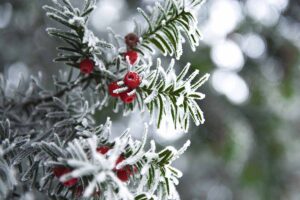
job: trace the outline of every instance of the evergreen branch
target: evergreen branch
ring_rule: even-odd
[[[47,5],[43,7],[46,11],[47,16],[65,26],[68,30],[61,30],[54,28],[48,28],[47,30],[48,34],[62,40],[70,46],[64,46],[59,48],[58,50],[61,51],[58,58],[54,59],[55,62],[63,62],[73,67],[78,68],[80,61],[86,58],[90,58],[95,59],[99,55],[103,54],[105,50],[114,48],[113,45],[103,40],[99,40],[86,26],[89,16],[95,7],[95,1],[90,0],[86,0],[84,4],[84,8],[81,10],[74,7],[69,0],[62,0],[62,4],[54,2],[57,7],[58,8]],[[101,56],[101,60],[106,64],[107,62]],[[97,61],[95,64],[98,65]]]
[[[144,148],[147,140],[141,142],[132,139],[126,130],[119,138],[116,138],[113,144],[101,143],[101,139],[94,135],[87,139],[80,140],[75,139],[67,144],[67,148],[54,143],[50,143],[42,142],[34,145],[46,153],[48,157],[45,161],[45,166],[51,169],[63,166],[72,170],[65,174],[60,179],[52,177],[52,181],[59,185],[58,181],[63,182],[73,179],[81,180],[72,187],[77,188],[81,188],[81,192],[77,197],[82,196],[85,198],[98,197],[97,191],[100,191],[101,196],[106,196],[113,195],[114,199],[126,199],[124,200],[136,199],[143,199],[145,196],[150,198],[148,199],[157,198],[163,193],[164,197],[158,199],[174,199],[176,193],[174,185],[181,176],[181,172],[171,166],[172,162],[182,154],[189,144],[188,141],[183,148],[178,151],[172,147],[167,147],[159,152],[155,152],[156,148],[152,140],[151,147],[147,152]],[[129,192],[127,188],[118,177],[117,172],[124,169],[131,170],[135,177],[129,178],[129,182],[134,181],[136,187]],[[97,147],[110,146],[109,152],[105,155],[96,151]],[[63,190],[55,194],[55,196],[68,198],[68,195],[76,196],[74,189],[71,194],[67,194]],[[125,156],[124,160],[118,163],[119,158]],[[42,180],[49,179],[46,175]],[[147,128],[144,137],[147,138]],[[110,125],[105,127],[110,130]],[[145,179],[151,180],[146,182]],[[110,124],[110,120],[106,123]]]
[[[152,11],[153,16],[158,16],[150,19],[147,15],[143,10],[139,8],[138,10],[146,20],[148,23],[148,29],[142,36],[142,40],[140,46],[136,47],[142,52],[153,52],[153,46],[159,49],[165,56],[169,55],[173,56],[175,54],[176,59],[180,59],[182,52],[182,36],[185,35],[185,38],[188,40],[193,52],[199,44],[201,37],[200,32],[197,27],[197,22],[196,18],[193,14],[189,9],[199,5],[201,1],[197,0],[187,0],[187,4],[185,0],[173,1],[175,0],[166,0],[162,6],[158,1]]]
[[[41,164],[47,159],[44,152],[48,152],[51,158],[55,158],[59,156],[63,157],[65,152],[54,146],[64,147],[67,142],[77,137],[76,132],[76,128],[83,127],[86,134],[82,136],[85,137],[95,135],[98,137],[100,142],[104,142],[108,140],[106,131],[102,126],[94,128],[90,126],[94,123],[91,117],[91,113],[94,112],[94,105],[89,107],[79,90],[76,91],[70,90],[70,92],[64,94],[65,98],[60,99],[52,96],[48,98],[44,98],[37,106],[31,106],[26,108],[19,106],[12,106],[0,115],[3,121],[0,121],[0,150],[0,184],[1,186],[1,177],[5,178],[7,187],[1,187],[0,192],[0,197],[2,200],[2,195],[12,195],[13,189],[9,182],[15,180],[13,176],[10,177],[9,171],[1,171],[5,166],[1,164],[2,157],[10,168],[16,166],[16,176],[20,176],[20,180],[15,181],[18,188],[16,194],[22,191],[22,181],[26,182],[24,184],[32,183],[31,188],[38,188],[38,183],[40,179],[37,179],[37,174],[44,176],[49,181],[54,180],[49,175]],[[41,90],[36,83],[30,86],[22,95],[24,99],[28,99],[27,95],[36,100],[41,96],[47,92]],[[3,105],[0,101],[0,110],[4,109]],[[2,90],[6,86],[0,84]],[[38,150],[37,147],[43,148],[43,151]],[[61,185],[54,188],[54,190],[59,189]],[[6,178],[1,175],[6,173]],[[13,105],[20,105],[17,102]],[[2,98],[7,99],[6,95]],[[25,127],[22,123],[26,123]],[[90,130],[89,136],[87,134]],[[49,146],[45,145],[46,142]],[[88,77],[84,77],[82,80]],[[16,123],[11,122],[16,121]]]
[[[72,86],[68,86],[56,92],[55,94],[48,96],[36,99],[29,100],[23,103],[22,102],[22,106],[26,107],[31,106],[36,106],[41,103],[43,102],[47,102],[53,100],[53,98],[59,98],[65,95],[66,93],[71,91],[77,87],[78,87],[86,82],[91,80],[92,76],[85,76],[87,77],[83,77],[81,80],[77,81],[73,84],[70,85]]]
[[[17,181],[15,176],[14,175],[13,171],[12,171],[7,162],[3,159],[2,155],[0,155],[0,198],[2,199],[4,199],[9,195],[9,191],[12,191],[14,186],[15,186]],[[1,148],[1,144],[0,146]]]
[[[137,101],[126,101],[125,112],[132,109],[138,104],[140,108],[147,107],[152,115],[157,112],[157,123],[159,128],[163,120],[170,117],[175,125],[187,130],[190,117],[198,125],[204,122],[203,113],[196,102],[205,96],[196,90],[208,79],[208,74],[197,80],[198,70],[188,75],[189,63],[177,77],[173,68],[175,63],[173,59],[167,71],[162,66],[159,58],[155,70],[150,69],[152,60],[146,63],[145,58],[140,58],[140,62],[132,66],[128,59],[123,59],[121,54],[113,54],[113,61],[108,61],[108,49],[116,50],[113,45],[96,37],[86,26],[90,14],[95,7],[95,0],[84,0],[83,9],[75,8],[69,0],[53,0],[54,6],[43,6],[49,17],[65,26],[66,30],[50,28],[46,30],[51,35],[64,41],[68,45],[57,48],[62,52],[54,61],[61,61],[68,65],[77,68],[82,60],[88,58],[92,59],[97,67],[89,76],[81,76],[75,82],[71,80],[72,74],[60,73],[58,78],[54,77],[54,84],[57,88],[55,94],[40,87],[37,80],[32,79],[28,87],[21,82],[10,98],[6,93],[6,85],[0,76],[0,197],[16,198],[26,196],[29,190],[49,191],[44,195],[52,199],[63,199],[90,198],[135,200],[148,199],[180,200],[175,187],[182,173],[170,165],[189,147],[189,141],[179,151],[169,146],[157,152],[155,144],[152,140],[150,149],[146,151],[147,127],[142,141],[132,139],[127,130],[119,137],[110,142],[111,123],[109,119],[104,125],[96,126],[93,116],[96,109],[100,109],[109,103],[107,84],[121,78],[129,69],[142,76],[142,83],[136,87],[125,86],[117,89],[129,96],[137,94]],[[187,8],[198,5],[201,0],[166,0],[162,5],[157,3],[152,16],[140,9],[138,10],[148,22],[148,30],[143,34],[139,52],[153,51],[152,46],[156,46],[166,55],[174,55],[179,58],[182,52],[182,34],[183,32],[193,48],[198,45],[200,35],[196,25],[196,19]],[[17,180],[8,168],[15,167]],[[63,174],[55,170],[61,167],[65,170]],[[117,52],[122,47],[118,44]],[[94,79],[97,84],[90,84]]]
[[[186,132],[188,129],[188,125],[189,119],[191,116],[196,125],[204,124],[204,119],[203,114],[197,103],[197,100],[202,100],[205,96],[205,95],[197,91],[199,87],[203,85],[203,83],[207,81],[210,76],[207,74],[194,82],[199,72],[195,71],[189,76],[185,79],[186,76],[189,70],[190,64],[188,64],[184,67],[179,75],[174,79],[176,77],[175,73],[173,69],[174,62],[171,62],[169,69],[166,71],[162,68],[160,59],[157,60],[157,69],[154,71],[152,71],[144,78],[148,84],[143,86],[138,90],[138,94],[141,95],[143,100],[151,114],[153,115],[155,111],[158,111],[158,115],[157,126],[160,127],[163,117],[171,117],[175,127],[178,127],[178,123]]]

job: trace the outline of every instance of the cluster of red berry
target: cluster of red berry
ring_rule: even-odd
[[[128,181],[130,176],[137,172],[137,168],[135,167],[133,167],[133,168],[127,165],[127,166],[124,167],[120,169],[116,169],[116,167],[113,170],[121,181],[126,182]],[[65,167],[61,166],[59,167],[55,167],[53,170],[53,174],[58,178],[59,178],[64,175],[71,172],[72,170],[72,169]],[[64,182],[63,181],[63,185],[67,187],[71,187],[78,183],[78,178],[73,178]],[[107,154],[107,153],[111,148],[108,146],[97,147],[97,152],[103,155]],[[125,157],[122,155],[120,155],[117,160],[115,164],[115,166],[116,166],[120,163],[125,160]]]
[[[137,35],[133,33],[131,33],[125,36],[125,42],[127,46],[127,53],[126,51],[123,55],[125,60],[128,57],[130,64],[135,64],[138,59],[138,53],[132,49],[138,45],[139,39]],[[92,59],[88,58],[86,58],[81,61],[79,65],[81,73],[85,74],[89,74],[93,72],[95,64],[95,63]]]
[[[141,83],[141,78],[138,73],[137,73],[133,71],[129,71],[125,76],[123,80],[124,84],[129,89],[120,93],[115,93],[114,91],[120,88],[121,88],[117,81],[109,84],[109,94],[113,97],[120,97],[120,98],[123,102],[128,104],[133,102],[136,98],[136,94],[131,94],[132,91],[138,87]],[[133,33],[129,33],[125,38],[125,42],[127,46],[127,51],[124,55],[125,59],[129,59],[130,64],[135,64],[138,59],[138,54],[137,52],[133,50],[137,45],[139,41],[139,39],[137,35]]]
[[[132,170],[130,166],[126,165],[126,166],[120,169],[118,169],[114,168],[113,170],[116,174],[119,179],[124,182],[126,182],[128,181],[130,176],[137,172],[137,168],[135,167],[134,166]],[[102,146],[102,147],[97,148],[97,152],[98,152],[104,155],[110,150],[110,147],[106,146]],[[117,165],[125,160],[125,157],[122,155],[120,155],[117,160],[115,164],[116,167]]]
[[[137,45],[139,43],[139,39],[137,35],[134,33],[129,33],[129,34],[125,36],[125,42],[127,46],[127,51],[128,52],[124,53],[125,60],[128,56],[129,60],[129,61],[131,65],[135,64],[138,59],[138,54],[134,49]]]
[[[128,87],[128,90],[125,91],[120,93],[115,93],[114,91],[122,87],[120,86],[119,86],[117,81],[110,83],[108,89],[109,87],[109,94],[113,97],[120,97],[120,98],[123,102],[128,104],[133,102],[136,98],[136,94],[130,94],[130,92],[138,87],[141,83],[141,78],[138,73],[131,71],[125,75],[125,76],[123,80],[124,84]]]
[[[130,94],[131,91],[139,86],[141,82],[141,79],[138,73],[134,72],[128,72],[125,76],[123,81],[126,87],[127,85],[128,89],[128,90],[121,93],[114,93],[114,90],[121,88],[118,84],[117,82],[112,82],[109,86],[109,94],[114,97],[120,97],[120,98],[123,102],[128,104],[133,102],[136,98],[136,94]],[[129,33],[129,34],[125,36],[125,42],[127,46],[127,52],[123,53],[124,59],[128,59],[131,65],[133,65],[137,62],[138,58],[138,54],[134,49],[137,45],[139,41],[139,39],[137,35],[133,33]],[[89,74],[93,72],[95,64],[94,61],[89,58],[85,58],[87,59],[82,60],[79,65],[81,73],[85,74]]]

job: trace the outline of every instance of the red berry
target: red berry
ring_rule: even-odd
[[[116,166],[122,162],[126,159],[123,155],[120,155],[116,161],[115,166],[113,170],[116,174],[119,179],[124,182],[127,182],[129,179],[130,175],[137,172],[137,168],[135,166],[133,169],[133,173],[132,171],[130,167],[131,166],[126,165],[126,166],[120,169],[116,169]],[[97,147],[97,152],[101,153],[102,154],[106,154],[111,148],[107,146]],[[100,191],[96,193],[96,194],[100,195]]]
[[[129,172],[125,169],[119,169],[121,170],[117,170],[117,176],[121,181],[126,182],[129,180],[129,175],[131,175],[127,173]]]
[[[129,34],[125,36],[125,41],[126,45],[130,48],[133,48],[138,45],[137,44],[139,41],[139,37],[134,33],[129,33]]]
[[[120,88],[120,86],[116,83],[118,82],[113,82],[111,83],[110,83],[108,87],[109,91],[109,94],[113,97],[118,97],[119,95],[119,94],[112,92],[115,90]]]
[[[79,65],[81,73],[85,74],[89,74],[93,71],[95,63],[94,65],[94,61],[93,61],[89,59],[85,59],[81,61]]]
[[[59,178],[65,174],[66,174],[72,171],[71,169],[64,167],[55,167],[53,170],[53,174],[58,178]],[[68,187],[70,187],[74,185],[78,182],[78,179],[76,178],[71,178],[70,180],[63,182],[64,185]]]
[[[55,167],[53,170],[53,174],[57,177],[59,178],[60,177],[66,173],[67,169],[66,167],[61,166],[59,167]]]
[[[128,92],[122,92],[124,93],[120,93],[120,97],[123,102],[127,104],[132,103],[136,98],[136,94],[130,95],[129,97]]]
[[[133,50],[129,51],[127,51],[124,55],[126,60],[127,56],[129,57],[129,59],[131,65],[135,64],[138,58],[138,53],[135,51],[131,51]]]
[[[125,160],[125,157],[121,155],[120,155],[116,161],[115,165],[116,166],[120,163]],[[116,167],[114,167],[114,169],[112,170],[116,171]]]
[[[129,166],[126,166],[120,169],[116,170],[116,168],[114,168],[114,171],[116,171],[117,176],[120,180],[124,182],[128,181],[130,173],[130,169]],[[119,156],[116,162],[116,166],[120,163],[124,161],[125,159],[125,157],[121,155],[122,156]]]
[[[141,83],[141,78],[138,73],[134,72],[129,72],[125,75],[124,80],[125,85],[132,89],[137,88]]]
[[[69,180],[64,182],[63,185],[67,187],[70,187],[74,185],[78,182],[78,179],[77,178],[73,178]]]
[[[130,166],[128,165],[124,166],[124,167],[120,169],[116,169],[116,167],[112,170],[115,171],[117,176],[121,181],[126,182],[129,180],[130,175],[134,174],[132,173],[134,172],[137,172],[137,168],[135,167],[133,168],[133,172],[132,170]],[[117,160],[116,162],[116,166],[120,163],[124,161],[125,159],[126,158],[122,155],[120,155]]]
[[[98,147],[96,150],[97,152],[104,155],[105,154],[110,150],[110,147],[106,146],[101,146],[103,147]]]
[[[126,159],[125,158],[125,157],[121,155],[122,156],[119,156],[116,162],[116,166],[117,165]]]

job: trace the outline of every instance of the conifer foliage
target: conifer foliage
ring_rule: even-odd
[[[107,200],[122,199],[148,200],[181,199],[175,188],[182,173],[171,165],[191,144],[188,140],[179,151],[170,146],[163,149],[157,149],[154,140],[147,145],[148,126],[146,123],[142,142],[130,137],[130,131],[126,130],[117,138],[110,138],[112,124],[110,119],[100,125],[95,122],[94,114],[101,111],[104,106],[112,106],[116,112],[126,114],[136,109],[141,111],[148,110],[159,128],[163,118],[172,119],[175,128],[188,131],[190,119],[197,125],[204,123],[203,113],[197,102],[206,96],[197,90],[209,79],[208,73],[200,78],[197,70],[191,71],[189,63],[176,73],[175,69],[176,61],[172,58],[168,66],[163,66],[161,58],[153,58],[153,53],[156,48],[163,54],[173,56],[178,60],[182,53],[183,38],[188,41],[192,49],[196,48],[201,37],[193,9],[202,2],[198,0],[165,0],[152,6],[151,16],[138,7],[138,11],[148,24],[144,27],[140,26],[144,22],[136,21],[135,31],[121,38],[111,30],[109,31],[110,41],[101,40],[87,27],[89,16],[95,8],[95,0],[84,0],[82,8],[75,8],[69,0],[53,0],[51,5],[44,6],[47,16],[59,23],[61,28],[47,28],[48,34],[63,41],[63,45],[57,48],[59,52],[55,62],[62,62],[69,66],[69,72],[61,72],[59,76],[53,78],[56,88],[54,92],[43,89],[38,79],[33,77],[27,88],[26,83],[20,82],[19,86],[13,94],[7,92],[6,80],[1,76],[0,84],[0,199],[16,199],[21,198],[30,199],[36,195],[42,195],[50,199],[103,199]]]

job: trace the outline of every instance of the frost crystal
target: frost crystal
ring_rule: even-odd
[[[182,173],[171,165],[191,145],[189,140],[179,151],[173,147],[157,148],[153,140],[147,145],[148,124],[146,125],[142,141],[132,138],[128,128],[122,133],[115,133],[118,137],[110,139],[112,122],[108,117],[104,124],[100,124],[98,116],[107,114],[102,108],[107,107],[124,115],[130,114],[134,110],[149,111],[153,123],[159,128],[164,121],[169,121],[172,128],[187,131],[191,120],[198,126],[204,122],[203,113],[197,102],[206,96],[197,90],[208,80],[209,74],[200,78],[197,70],[189,73],[191,68],[189,63],[184,67],[180,67],[180,72],[175,74],[175,59],[172,59],[167,70],[159,57],[154,61],[152,54],[157,50],[166,56],[174,56],[178,60],[182,54],[182,43],[187,40],[193,51],[198,46],[201,34],[197,27],[197,21],[192,12],[194,6],[199,4],[200,0],[164,0],[150,7],[151,14],[138,7],[138,11],[146,21],[146,25],[136,22],[136,34],[141,40],[133,47],[126,46],[123,36],[115,34],[110,28],[110,43],[98,38],[87,26],[89,17],[95,6],[95,0],[80,1],[84,4],[77,9],[69,0],[53,0],[53,5],[43,7],[48,17],[64,26],[62,29],[54,28],[47,28],[48,34],[63,41],[63,45],[57,48],[59,53],[54,62],[62,62],[71,67],[70,71],[59,71],[58,75],[53,77],[54,91],[49,91],[40,86],[41,80],[32,77],[28,84],[22,78],[13,92],[9,92],[5,79],[0,74],[0,199],[19,197],[24,200],[36,198],[49,199],[72,199],[131,200],[180,200],[176,188]],[[126,85],[123,80],[127,71],[135,71],[142,79],[141,84],[134,88]],[[117,82],[119,88],[112,91],[117,94],[125,92],[133,101],[125,103],[118,98],[110,95],[107,87],[113,82]],[[80,63],[87,58],[93,61],[91,73],[86,73]],[[128,56],[123,58],[128,50],[137,52],[138,58],[132,65]],[[77,77],[72,73],[80,67]]]
[[[88,47],[95,49],[98,48],[96,47],[98,42],[99,42],[99,39],[95,36],[93,32],[87,29],[85,29],[83,40],[83,43],[85,43],[89,46]]]
[[[74,25],[78,27],[84,26],[85,22],[85,19],[83,17],[73,16],[73,18],[69,19],[69,23]]]

